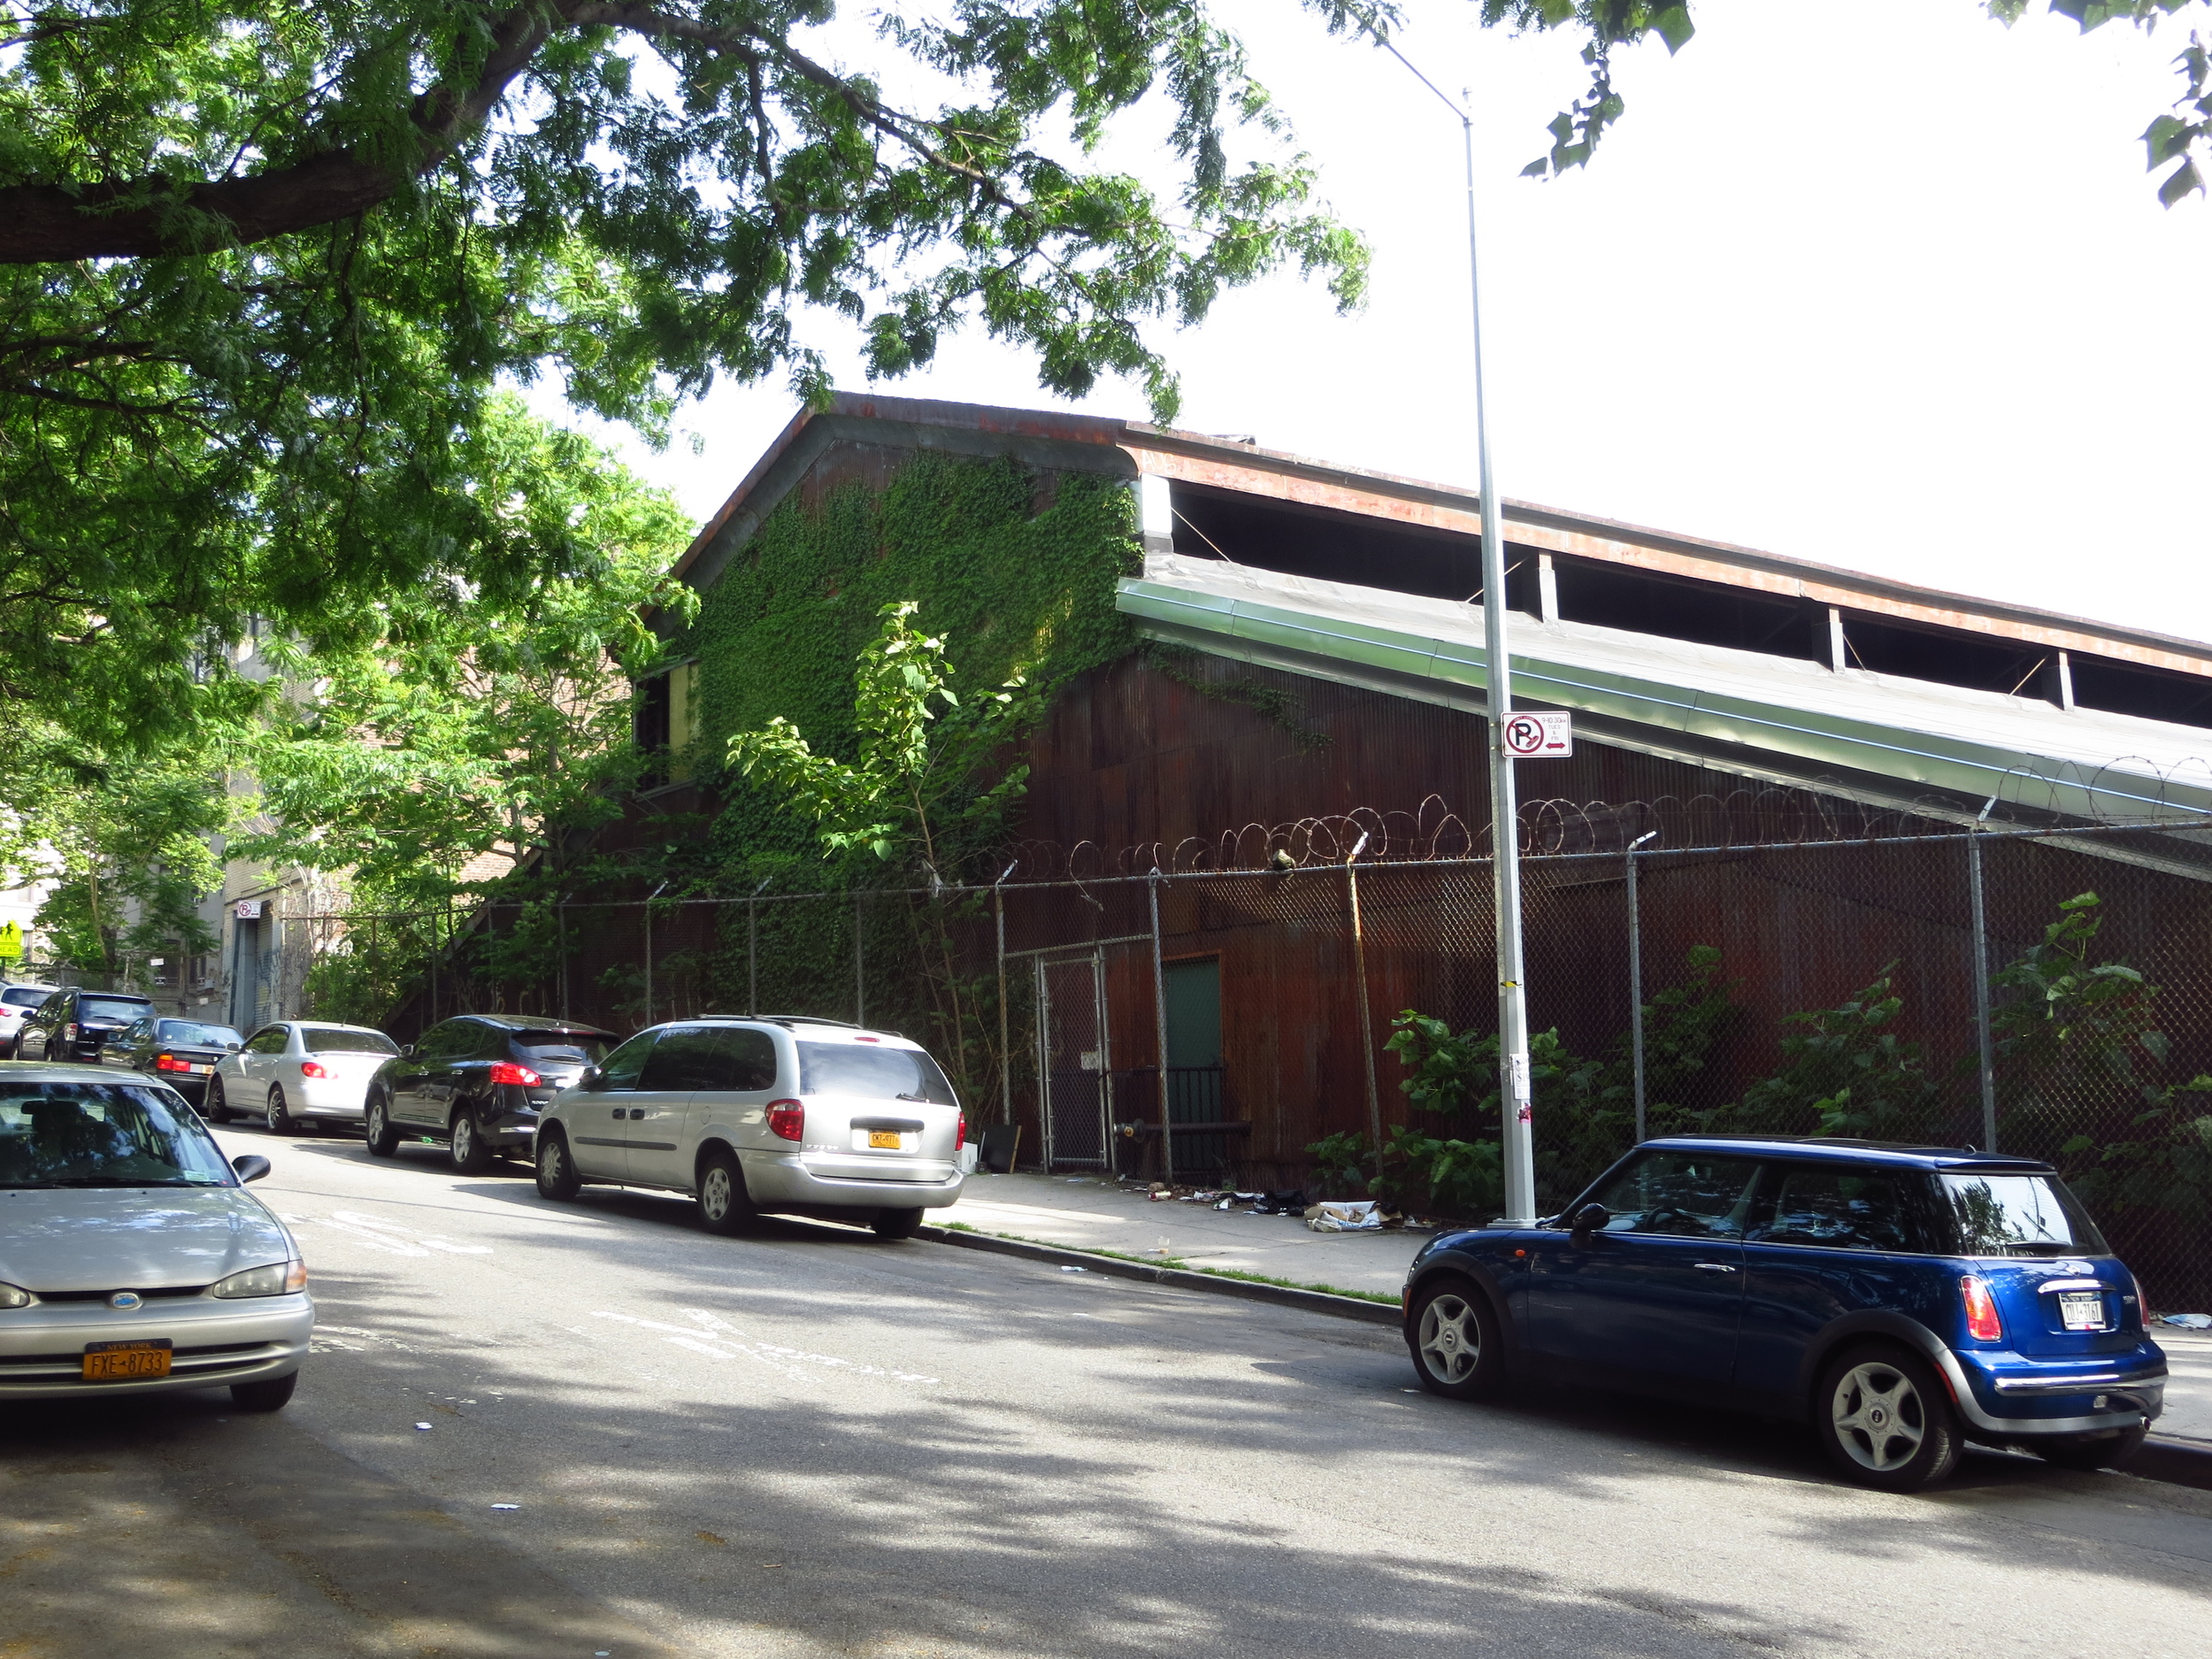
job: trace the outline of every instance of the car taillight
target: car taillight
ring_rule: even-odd
[[[189,1072],[192,1067],[188,1062],[180,1060],[172,1054],[162,1053],[156,1056],[155,1065],[156,1071],[173,1072]]]
[[[302,1077],[311,1079],[326,1079],[329,1075],[328,1071],[320,1063],[311,1060],[301,1062],[300,1070]]]
[[[1975,1275],[1962,1276],[1960,1283],[1970,1336],[1978,1340],[1998,1340],[2003,1336],[2001,1322],[1990,1288],[1985,1280]]]
[[[964,1113],[958,1118],[956,1134],[956,1152],[964,1148],[967,1132],[967,1125]]]
[[[489,1070],[489,1080],[495,1085],[511,1085],[530,1087],[541,1087],[543,1079],[537,1071],[526,1066],[509,1062],[498,1062],[492,1064]]]
[[[765,1123],[771,1133],[780,1138],[794,1141],[802,1141],[804,1125],[804,1108],[801,1102],[795,1100],[772,1102],[765,1110]]]
[[[2152,1318],[2152,1311],[2139,1279],[2131,1271],[2130,1280],[2133,1291],[2139,1328],[2144,1334],[2148,1334]]]
[[[72,1041],[77,1040],[79,1033],[79,1027],[74,1022],[65,1024],[61,1033],[64,1041]]]

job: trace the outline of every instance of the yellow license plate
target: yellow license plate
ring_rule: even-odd
[[[873,1130],[869,1133],[869,1145],[872,1149],[900,1149],[902,1143],[901,1134],[898,1131]]]
[[[171,1371],[173,1342],[166,1340],[105,1342],[87,1345],[81,1358],[82,1379],[92,1382],[150,1379],[167,1377]]]

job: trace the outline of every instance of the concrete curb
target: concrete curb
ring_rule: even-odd
[[[2212,1491],[2212,1443],[2154,1434],[2147,1438],[2141,1448],[2123,1465],[2120,1472],[2164,1483]]]
[[[1226,1295],[1398,1328],[1402,1321],[1399,1308],[1332,1294],[1124,1260],[1072,1248],[926,1225],[918,1229],[917,1236],[929,1240],[1057,1264],[1077,1266],[1087,1271]]]

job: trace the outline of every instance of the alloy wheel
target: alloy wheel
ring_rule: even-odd
[[[1418,1333],[1418,1349],[1424,1367],[1440,1382],[1453,1385],[1464,1381],[1474,1371],[1481,1357],[1481,1334],[1473,1308],[1457,1294],[1446,1294],[1431,1300],[1423,1313]]]
[[[1831,1400],[1831,1415],[1838,1442],[1855,1463],[1872,1472],[1886,1474],[1902,1468],[1918,1454],[1927,1432],[1927,1414],[1917,1387],[1899,1368],[1878,1360],[1855,1365],[1838,1379]]]
[[[265,1114],[266,1127],[271,1133],[281,1135],[288,1133],[293,1125],[288,1111],[281,1089],[273,1087],[268,1095]]]

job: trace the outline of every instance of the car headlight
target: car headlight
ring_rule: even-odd
[[[34,1299],[31,1293],[20,1287],[9,1284],[0,1283],[0,1309],[15,1309],[29,1305]]]
[[[211,1294],[223,1298],[247,1298],[280,1295],[303,1290],[308,1278],[303,1261],[294,1260],[244,1271],[227,1277],[211,1286]]]

